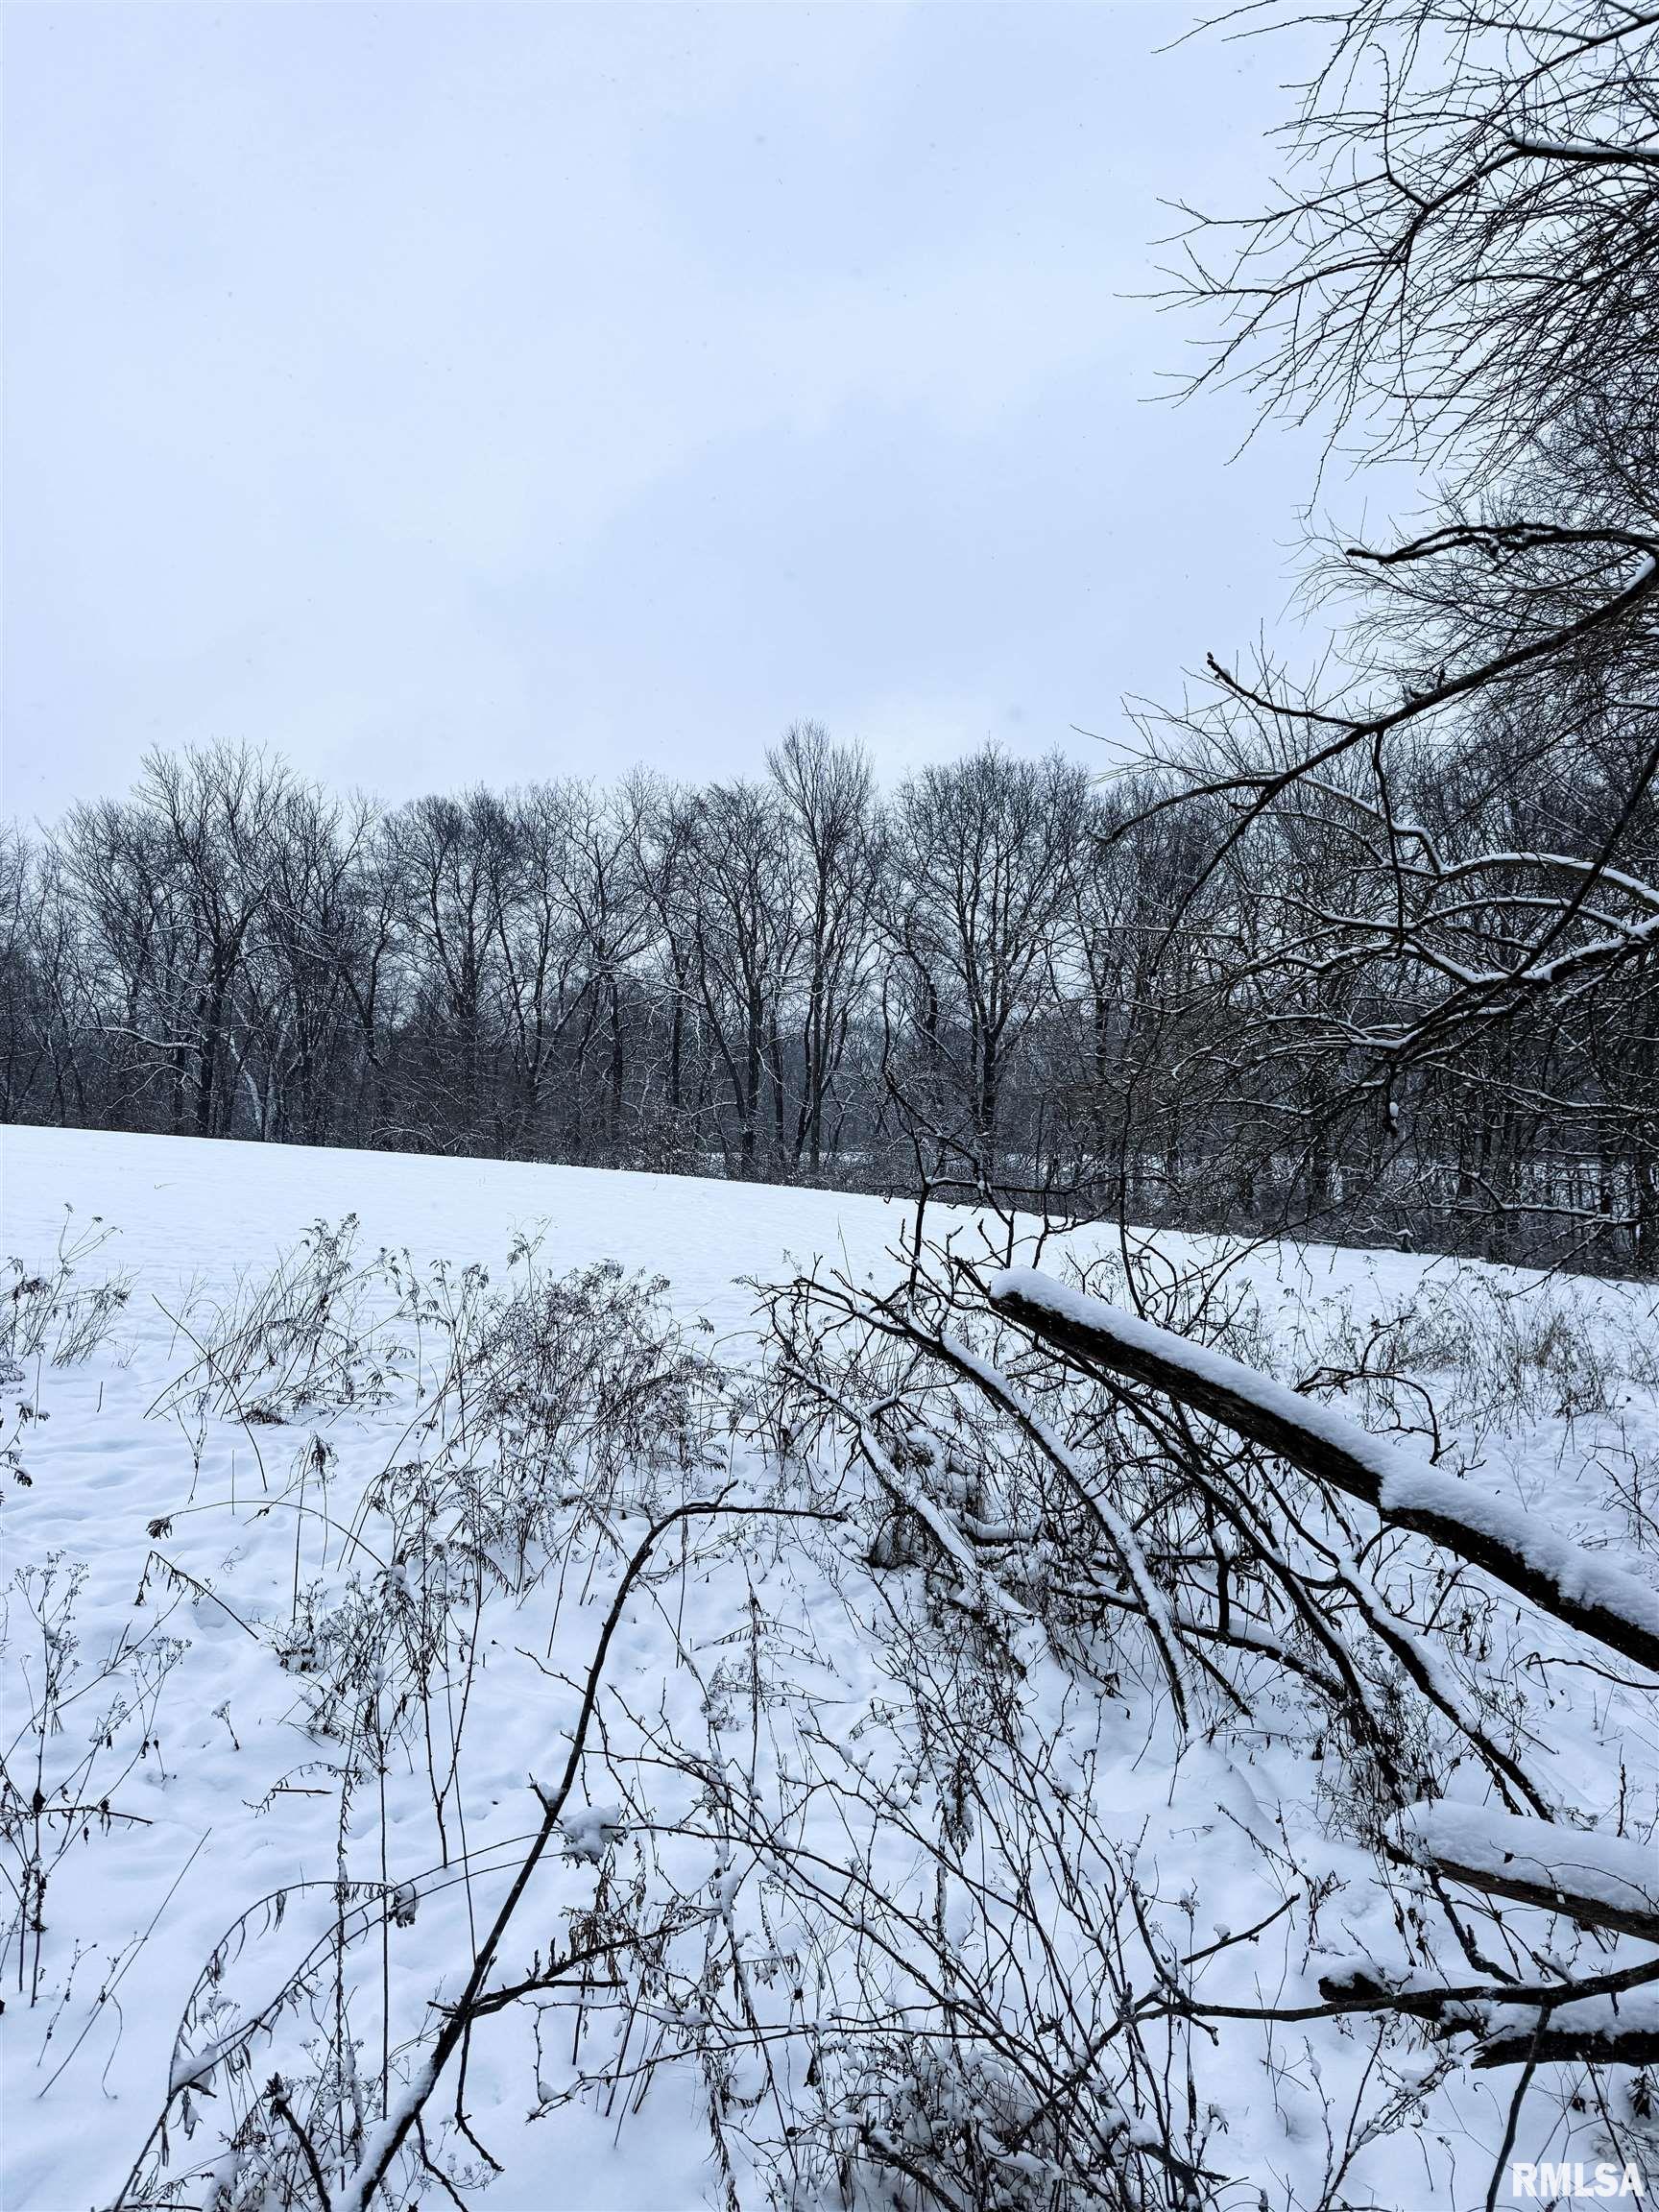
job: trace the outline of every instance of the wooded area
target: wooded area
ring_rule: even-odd
[[[1646,796],[1620,835],[1627,871],[1580,897],[1623,791],[1612,745],[1599,783],[1584,781],[1585,747],[1560,742],[1552,778],[1493,775],[1494,738],[1482,716],[1461,773],[1390,798],[1417,826],[1408,857],[1421,938],[1437,924],[1502,974],[1558,889],[1577,897],[1582,980],[1562,1006],[1468,978],[1441,1004],[1448,968],[1435,950],[1397,943],[1390,915],[1319,919],[1376,891],[1388,831],[1363,793],[1324,784],[1311,802],[1261,810],[1216,864],[1218,809],[1255,805],[1262,786],[1244,780],[1199,811],[1148,810],[1176,788],[986,750],[880,792],[866,756],[802,724],[770,754],[765,779],[696,788],[637,777],[610,789],[571,780],[424,799],[392,811],[330,794],[274,760],[230,748],[150,758],[131,796],[83,805],[48,835],[6,834],[0,1112],[16,1121],[586,1163],[877,1188],[1028,1189],[1061,1212],[1121,1203],[1135,1219],[1250,1228],[1308,1221],[1359,1241],[1402,1236],[1508,1258],[1573,1249],[1583,1263],[1651,1272],[1659,1225],[1659,1006],[1642,870],[1654,842]],[[1468,892],[1479,873],[1502,894],[1478,911]]]

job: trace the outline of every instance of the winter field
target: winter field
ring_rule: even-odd
[[[1659,2185],[1650,2086],[1659,2015],[1641,1972],[1659,1938],[1655,1708],[1634,1647],[1659,1577],[1659,1342],[1650,1292],[1420,1258],[1269,1246],[1241,1257],[1166,1236],[1132,1259],[1101,1231],[1039,1255],[1210,1350],[1215,1388],[1245,1359],[1346,1451],[1340,1415],[1383,1438],[1382,1516],[1194,1411],[1049,1356],[993,1263],[1031,1258],[967,1215],[932,1219],[928,1253],[904,1253],[910,1210],[821,1192],[565,1168],[13,1128],[5,1132],[4,1798],[4,2175],[7,2212],[153,2205],[231,2208],[848,2206],[1474,2207],[1534,2201],[1514,2162],[1566,2161]],[[1395,1455],[1431,1503],[1428,1457],[1573,1619],[1410,1531]],[[1623,1656],[1582,1623],[1596,1607],[1629,1629]],[[916,1265],[910,1303],[872,1308]]]

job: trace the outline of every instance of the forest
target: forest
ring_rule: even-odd
[[[1057,754],[1034,760],[989,747],[881,791],[866,753],[803,722],[769,752],[763,778],[696,788],[637,775],[611,788],[572,780],[425,798],[389,811],[325,792],[274,760],[232,747],[149,757],[131,795],[82,805],[51,831],[0,844],[0,1114],[18,1122],[533,1160],[958,1195],[1020,1188],[1052,1210],[1206,1228],[1307,1227],[1349,1242],[1395,1241],[1650,1275],[1659,1250],[1659,979],[1647,937],[1654,812],[1575,732],[1551,731],[1543,776],[1523,770],[1521,734],[1479,722],[1449,774],[1444,747],[1390,776],[1388,798],[1415,839],[1390,852],[1364,790],[1292,786],[1239,835],[1220,805],[1177,810],[1178,780],[1102,777]],[[1564,934],[1584,981],[1550,996],[1527,971]],[[1417,895],[1409,930],[1378,903],[1384,879]],[[1601,891],[1569,910],[1593,870]]]

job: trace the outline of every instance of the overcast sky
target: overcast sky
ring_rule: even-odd
[[[1242,207],[1261,190],[1293,54],[1209,37],[1160,54],[1190,18],[1175,5],[503,7],[468,5],[12,5],[5,10],[5,807],[29,817],[125,784],[145,747],[224,737],[272,744],[307,771],[384,794],[570,772],[742,773],[797,715],[866,741],[887,775],[996,735],[1022,748],[1070,743],[1072,723],[1113,733],[1124,691],[1170,694],[1206,648],[1235,649],[1282,610],[1309,445],[1273,432],[1230,464],[1248,418],[1227,396],[1174,409],[1157,397],[1195,326],[1150,304],[1167,197]]]

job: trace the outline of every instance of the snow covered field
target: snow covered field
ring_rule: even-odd
[[[65,2212],[127,2201],[276,2207],[313,2182],[342,2206],[388,2103],[395,2110],[529,1846],[568,1754],[590,1658],[625,1563],[655,1512],[719,1494],[805,1510],[778,1474],[779,1446],[706,1368],[755,1366],[754,1290],[819,1259],[886,1282],[904,1212],[863,1197],[572,1169],[14,1128],[4,1133],[4,1254],[41,1280],[64,1233],[115,1232],[77,1267],[80,1287],[122,1274],[131,1292],[86,1358],[55,1365],[48,1334],[5,1393],[27,1404],[4,1494],[7,1916],[3,2177],[7,2212]],[[870,1623],[922,1602],[913,1572],[875,1573],[843,1491],[837,1519],[681,1524],[619,1617],[583,1768],[501,1945],[491,1987],[537,1982],[554,1952],[628,1922],[628,1941],[478,2017],[466,2039],[464,2128],[452,2066],[426,2110],[427,2173],[405,2152],[394,2202],[466,2202],[535,2212],[732,2202],[892,2202],[904,2169],[837,2171],[822,2151],[854,2103],[874,1988],[900,2008],[914,1973],[879,1912],[916,1880],[927,1717],[899,1716],[893,1652]],[[1314,1988],[1323,1955],[1385,1952],[1397,1901],[1345,1820],[1336,1760],[1277,1692],[1238,1724],[1172,1733],[1168,1711],[1135,1678],[1087,1700],[1021,1618],[1020,1726],[1072,1775],[1055,1802],[1088,1808],[1070,1859],[1087,1890],[1133,1862],[1183,1961],[1218,1945],[1214,1998],[1288,2004]],[[1254,1341],[1291,1374],[1420,1307],[1471,1331],[1470,1372],[1430,1376],[1465,1466],[1558,1530],[1638,1565],[1659,1463],[1649,1297],[1626,1288],[1557,1285],[1514,1301],[1519,1279],[1402,1256],[1267,1252],[1247,1263]],[[1325,2019],[1262,2040],[1259,2024],[1199,2032],[1210,2073],[1181,2125],[1207,2145],[1202,2171],[1145,2201],[1421,2207],[1484,2203],[1516,2081],[1458,2067],[1412,2030]],[[1612,1678],[1572,1666],[1536,1624],[1511,1723],[1563,1808],[1642,1841],[1654,1818],[1652,1709]],[[360,1227],[334,1281],[342,1342],[259,1376],[224,1356],[279,1254],[350,1214]],[[644,1287],[590,1278],[589,1306],[643,1332],[638,1401],[601,1419],[579,1395],[586,1316],[544,1298],[554,1279],[604,1261],[666,1281],[660,1327]],[[1599,2113],[1547,2067],[1521,2113],[1517,2153],[1592,2159],[1645,2141],[1639,2106]],[[485,1342],[488,1299],[516,1287],[575,1345],[538,1399],[499,1349],[474,1374],[457,1349]],[[457,1567],[483,1464],[493,1472],[487,1592]],[[974,1955],[985,1901],[937,1884],[944,1955]],[[1106,2039],[1115,2002],[1101,1967],[1092,2026],[1048,1987],[1056,2038]],[[1042,2157],[1011,2146],[997,2203],[1047,2202]],[[824,1917],[770,1867],[781,1829],[802,1867],[822,1866]],[[844,1987],[829,1922],[869,1948]],[[554,1470],[529,1506],[506,1477],[531,1463]],[[1046,1964],[1060,1984],[1088,1962],[1082,1935]],[[1172,2039],[1155,2097],[1189,2098]],[[1041,1908],[1049,1929],[1086,1927],[1076,1899]],[[440,1588],[465,1594],[435,1626],[423,1611]],[[874,1791],[892,1824],[856,1825]],[[939,1687],[951,1725],[966,1691]]]

